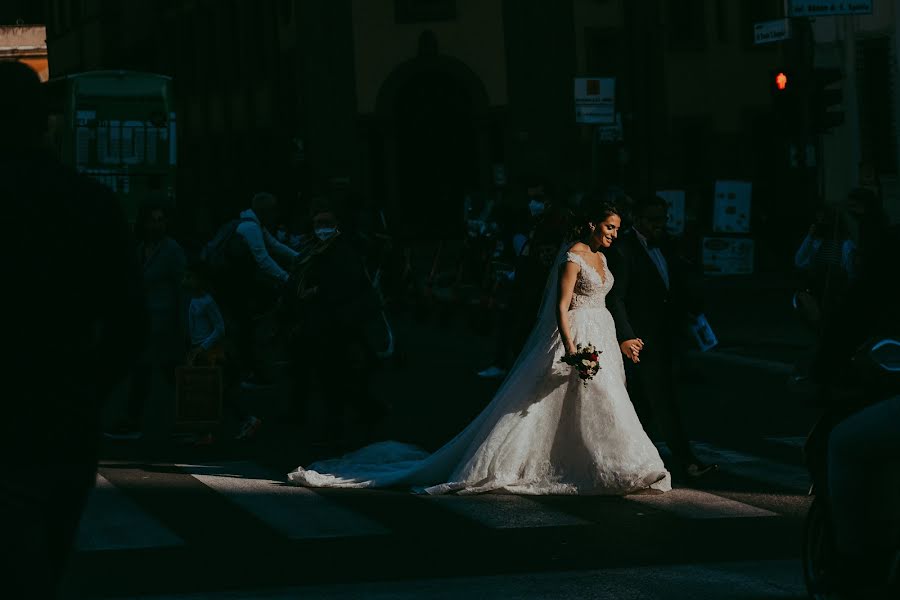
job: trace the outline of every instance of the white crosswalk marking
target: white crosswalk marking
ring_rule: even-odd
[[[144,511],[106,479],[98,474],[95,488],[91,494],[81,521],[76,542],[76,549],[80,551],[134,549],[177,546],[185,544],[180,538]]]
[[[310,489],[285,485],[281,476],[248,460],[211,465],[177,465],[180,469],[286,537],[293,540],[388,535],[393,531],[375,519],[334,502],[329,496]],[[184,545],[184,541],[105,478],[98,476],[96,489],[91,497],[81,524],[77,546],[81,551],[148,548]],[[476,496],[416,496],[422,500],[491,529],[503,530],[569,526],[590,526],[597,522],[528,497],[496,494]],[[677,489],[664,494],[629,495],[625,500],[638,508],[644,506],[687,519],[758,518],[777,516],[774,512],[711,493],[692,489]],[[807,476],[804,469],[706,443],[693,443],[701,460],[719,463],[722,470],[742,477],[801,491],[805,491]]]
[[[784,488],[801,492],[805,491],[809,485],[809,476],[806,469],[798,465],[791,465],[775,461],[733,450],[720,448],[708,443],[694,442],[693,447],[699,458],[706,462],[717,463],[723,471],[765,483],[772,483]]]
[[[777,514],[754,506],[698,490],[681,488],[662,494],[645,494],[626,496],[626,500],[675,514],[679,516],[691,519],[706,519],[764,517],[778,516]]]
[[[720,447],[706,442],[691,441],[691,444],[698,458],[703,462],[717,464],[721,471],[747,479],[805,493],[809,485],[809,476],[807,471],[803,466],[789,464],[734,450]],[[657,442],[656,445],[661,455],[667,459],[671,454],[665,443]]]
[[[479,496],[419,496],[427,501],[436,503],[446,509],[493,529],[549,527],[580,525],[590,525],[589,521],[553,509],[526,497],[520,496],[491,494]]]
[[[787,446],[798,448],[803,448],[807,438],[804,436],[787,436],[785,437],[769,437],[765,438],[767,441],[778,445]]]
[[[376,522],[337,505],[310,489],[286,485],[281,481],[273,478],[273,474],[250,462],[237,462],[219,466],[197,466],[179,465],[180,468],[291,539],[306,539],[344,537],[389,534],[389,530]]]

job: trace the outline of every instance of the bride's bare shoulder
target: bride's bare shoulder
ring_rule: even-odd
[[[590,253],[591,249],[588,245],[580,241],[575,243],[568,248],[568,252],[578,254],[585,254]]]

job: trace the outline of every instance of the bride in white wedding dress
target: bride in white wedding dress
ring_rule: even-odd
[[[606,310],[605,297],[614,283],[601,250],[614,242],[621,221],[614,206],[597,206],[584,240],[563,248],[548,281],[538,321],[521,355],[491,402],[471,424],[440,449],[430,455],[417,447],[392,441],[375,443],[337,459],[324,460],[288,474],[290,484],[312,487],[375,488],[410,488],[430,494],[500,492],[535,495],[622,495],[649,488],[664,491],[671,489],[671,480],[657,450],[641,426],[626,390],[624,368],[611,313]],[[560,361],[563,356],[588,343],[600,349],[600,372],[584,384],[575,370]]]

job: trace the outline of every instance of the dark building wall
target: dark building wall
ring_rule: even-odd
[[[45,3],[32,0],[4,0],[0,5],[0,26],[27,25],[46,24],[46,7]]]
[[[398,19],[390,0],[290,0],[269,3],[244,0],[157,2],[150,0],[51,0],[45,4],[51,71],[54,75],[98,68],[134,68],[173,75],[176,93],[180,141],[179,202],[202,209],[208,221],[218,221],[245,205],[251,192],[266,188],[280,195],[287,206],[297,203],[296,191],[315,192],[335,181],[348,184],[371,204],[401,214],[441,207],[448,220],[458,219],[461,196],[469,190],[494,195],[492,165],[505,165],[508,183],[503,196],[520,200],[523,184],[542,178],[561,194],[615,182],[640,195],[664,187],[689,188],[689,198],[710,201],[711,183],[717,177],[751,177],[764,189],[772,155],[758,126],[765,121],[768,98],[753,91],[779,56],[777,50],[752,48],[743,35],[755,17],[736,4],[700,0],[684,5],[663,0],[594,4],[581,0],[550,2],[535,0],[458,0],[442,19]],[[596,145],[592,128],[574,123],[573,76],[616,76],[618,110],[622,113],[626,140],[620,145]]]
[[[531,178],[538,178],[561,183],[576,180],[574,150],[577,146],[576,130],[574,120],[574,102],[573,81],[576,71],[575,27],[571,2],[542,2],[538,0],[503,0],[503,10],[507,65],[509,102],[506,118],[506,162],[512,184]]]
[[[637,195],[645,195],[654,191],[662,178],[664,157],[662,153],[668,117],[665,75],[666,56],[663,48],[660,4],[658,0],[646,0],[642,2],[625,2],[625,26],[628,36],[625,47],[627,69],[623,82],[623,98],[626,110],[625,127],[629,134],[626,141],[627,167],[624,180],[627,188]]]
[[[352,0],[335,0],[328,2],[304,0],[298,3],[297,38],[299,44],[297,74],[302,90],[303,103],[300,121],[306,162],[304,187],[313,191],[331,180],[358,180],[360,152],[357,129],[355,88],[352,7]],[[291,77],[290,73],[284,73],[283,77]]]

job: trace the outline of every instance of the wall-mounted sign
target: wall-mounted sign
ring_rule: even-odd
[[[576,123],[585,124],[615,124],[615,78],[574,78],[574,90]]]
[[[754,26],[754,44],[763,44],[777,42],[791,38],[790,19],[779,19],[777,20],[756,23]]]
[[[726,238],[708,237],[703,239],[702,252],[703,272],[708,275],[731,275],[752,274],[754,262],[754,241],[747,238]]]
[[[873,4],[872,0],[837,1],[831,0],[789,0],[789,15],[793,17],[810,17],[836,15],[869,14],[873,13]]]
[[[615,115],[615,122],[611,125],[601,125],[596,128],[596,138],[597,142],[602,144],[620,142],[623,138],[623,132],[621,118],[621,113],[616,112]]]
[[[501,187],[506,185],[507,181],[506,170],[504,165],[499,163],[492,166],[493,181],[495,186]]]
[[[750,217],[752,186],[751,182],[741,181],[718,180],[715,185],[713,224],[713,231],[721,233],[748,233],[750,229]]]

